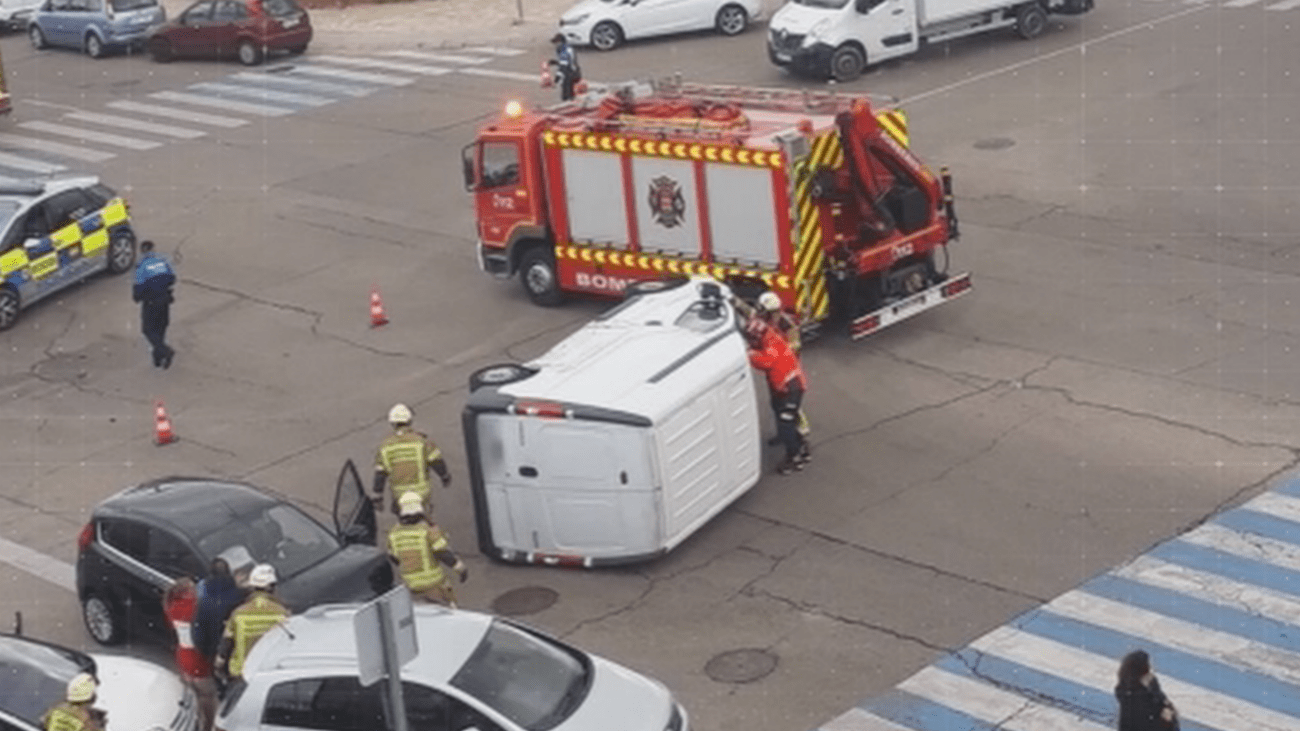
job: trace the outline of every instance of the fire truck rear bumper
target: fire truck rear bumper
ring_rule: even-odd
[[[823,75],[830,75],[830,59],[834,51],[834,47],[824,44],[814,44],[810,46],[802,46],[793,50],[777,49],[769,39],[767,46],[769,59],[772,63],[800,74]]]
[[[486,247],[480,239],[478,243],[479,265],[481,270],[498,278],[507,278],[511,275],[509,258],[505,250]]]
[[[969,273],[950,276],[942,282],[896,302],[891,303],[875,311],[859,317],[850,323],[850,337],[856,340],[969,293],[971,289],[971,277]]]

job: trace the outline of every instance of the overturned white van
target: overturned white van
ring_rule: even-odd
[[[754,381],[726,286],[709,279],[694,279],[687,282],[642,282],[630,288],[627,301],[583,327],[539,358],[523,365],[498,365],[479,370],[470,379],[471,394],[462,415],[480,551],[506,562],[594,566],[646,561],[672,549],[757,482],[761,464],[761,436]]]

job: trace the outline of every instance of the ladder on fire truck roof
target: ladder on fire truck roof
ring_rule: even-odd
[[[839,94],[832,85],[828,91],[812,91],[805,89],[785,89],[719,84],[704,84],[682,81],[679,75],[650,82],[655,90],[666,95],[721,102],[729,102],[778,108],[790,111],[833,113],[847,109],[854,99],[865,97],[879,111],[896,107],[899,101],[896,97],[876,94]]]

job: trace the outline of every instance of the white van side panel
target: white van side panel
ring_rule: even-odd
[[[603,557],[651,552],[661,544],[661,536],[648,452],[649,433],[646,429],[604,422],[566,420],[483,413],[477,420],[480,456],[493,541],[498,547],[522,551]]]
[[[747,362],[704,391],[670,415],[656,430],[662,471],[666,545],[670,549],[757,482],[760,470],[760,433],[752,376]]]

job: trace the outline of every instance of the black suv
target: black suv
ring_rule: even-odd
[[[160,599],[177,577],[203,578],[213,558],[225,558],[238,578],[256,563],[273,564],[278,576],[277,595],[294,613],[322,603],[367,601],[391,588],[394,574],[386,552],[376,547],[376,515],[350,459],[340,474],[335,497],[333,532],[292,504],[251,485],[205,478],[167,477],[131,487],[101,502],[79,535],[76,580],[85,625],[95,641],[107,645],[120,643],[139,625],[163,637],[167,627]]]

